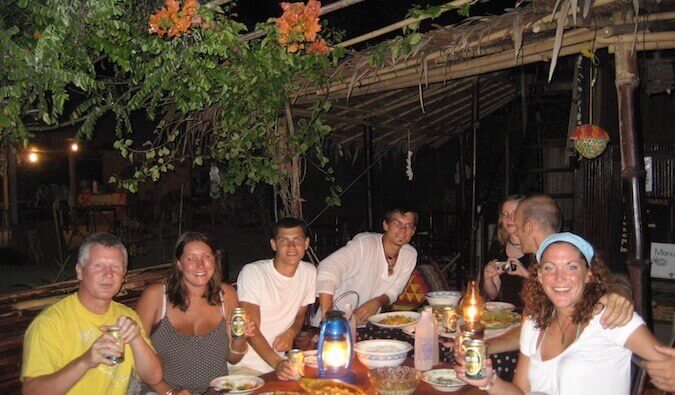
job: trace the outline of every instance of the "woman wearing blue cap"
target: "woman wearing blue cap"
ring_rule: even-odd
[[[633,314],[632,320],[625,326],[613,329],[604,329],[600,322],[600,314],[593,314],[594,306],[602,295],[606,292],[608,271],[604,262],[597,257],[592,246],[580,236],[567,232],[554,234],[545,239],[537,251],[537,263],[530,268],[531,275],[524,286],[523,297],[526,304],[525,313],[526,318],[522,327],[519,358],[512,384],[499,379],[491,367],[486,378],[479,380],[466,379],[463,358],[459,357],[458,377],[491,393],[506,394],[536,393],[543,394],[628,394],[630,390],[630,360],[632,351],[645,360],[660,360],[665,358],[654,350],[653,346],[658,343],[637,314]]]

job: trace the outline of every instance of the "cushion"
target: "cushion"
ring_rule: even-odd
[[[418,268],[415,268],[413,271],[407,284],[396,303],[418,306],[425,300],[425,295],[429,290]]]

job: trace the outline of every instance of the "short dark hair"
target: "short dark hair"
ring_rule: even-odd
[[[384,221],[391,222],[393,214],[397,213],[401,215],[404,215],[409,212],[413,214],[414,218],[414,224],[417,225],[418,223],[418,215],[415,209],[407,202],[397,202],[387,207],[384,214]]]
[[[305,222],[301,219],[293,217],[285,217],[274,223],[271,229],[271,238],[275,240],[278,236],[280,229],[288,229],[298,227],[300,227],[304,237],[308,237],[309,233],[308,228]]]
[[[186,311],[189,306],[188,292],[185,286],[182,282],[183,274],[178,268],[175,262],[174,267],[167,280],[167,295],[170,302],[182,311]],[[208,245],[214,254],[214,256],[216,252],[213,241],[206,235],[200,232],[186,231],[179,236],[175,246],[175,258],[177,262],[183,254],[185,246],[191,242],[200,241]],[[203,297],[207,300],[210,305],[218,305],[220,302],[220,286],[222,279],[220,264],[216,259],[213,275],[209,281]]]
[[[531,220],[536,223],[539,228],[543,230],[552,230],[554,234],[560,232],[562,225],[562,213],[557,203],[549,195],[539,194],[528,197],[521,202],[525,207],[523,211],[523,215],[522,220],[523,224],[529,220]]]
[[[112,234],[105,232],[100,232],[90,235],[81,245],[78,254],[78,263],[81,267],[85,267],[88,262],[90,250],[93,245],[97,244],[109,248],[114,248],[118,249],[123,253],[124,259],[124,266],[127,267],[128,263],[128,254],[126,248],[119,238]]]

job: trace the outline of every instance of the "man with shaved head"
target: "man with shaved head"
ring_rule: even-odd
[[[535,254],[541,244],[549,235],[560,232],[562,225],[562,215],[559,207],[553,199],[545,194],[531,196],[519,202],[515,214],[516,234],[520,240],[522,252],[526,254]],[[626,325],[631,319],[634,308],[630,287],[625,277],[620,275],[609,275],[610,287],[608,291],[598,302],[597,311],[604,310],[601,320],[603,326],[610,329]],[[493,353],[519,350],[520,327],[511,330],[502,336],[488,340],[488,352]]]

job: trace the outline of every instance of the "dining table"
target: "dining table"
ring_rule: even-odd
[[[292,380],[286,381],[278,380],[274,372],[270,372],[261,376],[265,383],[262,387],[252,393],[259,394],[279,392],[294,392],[303,393],[299,381]],[[370,383],[368,377],[368,369],[355,358],[351,368],[355,374],[355,385],[365,390],[366,394],[372,395],[376,395],[377,391]],[[447,392],[442,392],[437,390],[429,384],[421,380],[414,394],[462,394],[466,395],[477,394],[484,394],[484,392],[475,387],[468,385],[463,386],[455,391]],[[317,378],[317,369],[305,365],[304,376],[310,378]],[[451,368],[451,364],[443,363],[434,366],[433,369]],[[413,366],[414,363],[412,358],[407,358],[402,365],[409,366]],[[216,391],[210,390],[206,395],[217,395]]]

